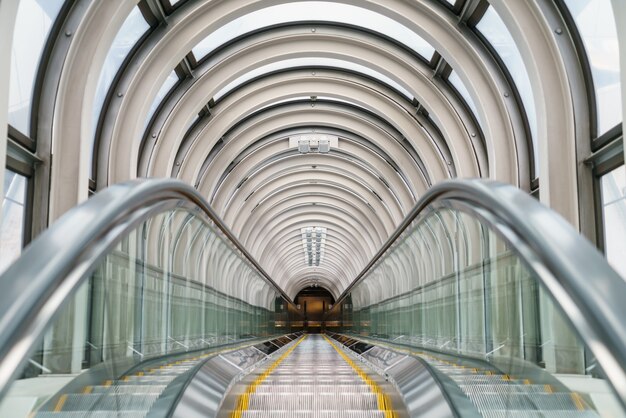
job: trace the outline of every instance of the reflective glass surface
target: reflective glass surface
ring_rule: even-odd
[[[620,58],[617,33],[611,0],[565,0],[569,10],[573,17],[583,40],[585,49],[591,66],[597,104],[598,137],[622,121],[621,83],[620,78]]]
[[[96,129],[104,101],[114,78],[126,57],[136,43],[150,27],[143,17],[138,7],[135,7],[126,19],[115,38],[111,47],[106,57],[104,65],[100,74],[93,105],[92,116],[92,132],[91,141],[89,149],[93,150]],[[93,151],[90,154],[89,166],[92,166]]]
[[[544,289],[538,277],[503,238],[464,205],[444,199],[431,205],[414,222],[383,257],[333,310],[327,322],[330,330],[375,341],[391,343],[425,360],[440,378],[453,380],[481,416],[550,416],[552,411],[590,416],[614,417],[625,415],[601,371],[555,302]],[[462,417],[467,406],[459,408]]]
[[[162,86],[159,90],[153,102],[146,118],[144,129],[147,126],[154,114],[154,113],[163,100],[168,94],[172,89],[180,80],[178,76],[175,71],[172,71]]]
[[[626,259],[624,256],[626,253],[626,170],[623,165],[601,177],[604,241],[605,253],[610,264],[626,279]]]
[[[448,78],[449,83],[455,88],[467,105],[472,113],[473,113],[478,123],[482,125],[481,117],[478,111],[476,104],[471,95],[469,91],[459,76],[457,72],[453,70],[450,74]]]
[[[272,336],[289,333],[289,316],[287,304],[278,293],[227,240],[219,230],[200,212],[181,203],[179,207],[153,216],[124,237],[97,265],[90,277],[57,315],[23,372],[20,380],[15,381],[0,407],[0,417],[50,416],[47,414],[70,413],[63,416],[100,417],[108,416],[125,417],[145,416],[171,382],[192,376],[194,368],[216,352],[262,341]],[[168,412],[159,404],[161,413]]]
[[[434,48],[425,40],[407,27],[383,15],[358,7],[350,5],[311,1],[273,6],[257,11],[233,20],[212,33],[191,50],[199,60],[221,45],[243,34],[262,28],[283,23],[303,21],[324,21],[342,23],[357,26],[378,32],[405,45],[429,61],[434,53]]]
[[[0,220],[0,275],[14,261],[19,257],[23,246],[26,196],[27,186],[27,178],[10,170],[5,168],[2,207],[2,212]]]
[[[26,135],[30,137],[30,119],[34,85],[40,62],[42,52],[52,26],[63,4],[63,0],[20,0],[15,26],[11,57],[11,70],[8,120],[11,125]]]
[[[532,141],[535,167],[535,176],[539,176],[537,136],[537,119],[535,102],[529,77],[521,55],[510,33],[502,20],[493,7],[489,7],[481,20],[476,26],[479,31],[488,41],[495,50],[505,65],[515,84],[525,110],[530,129],[530,133]]]
[[[362,74],[366,76],[374,78],[396,90],[402,94],[410,100],[414,97],[409,91],[391,78],[377,71],[362,65],[342,60],[330,58],[312,57],[296,58],[265,65],[257,68],[239,77],[228,84],[215,94],[214,99],[219,100],[229,92],[248,81],[260,76],[273,72],[290,68],[323,67],[339,68]]]

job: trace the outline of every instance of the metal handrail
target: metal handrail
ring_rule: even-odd
[[[430,188],[374,257],[334,303],[336,308],[383,258],[397,240],[429,206],[445,201],[470,211],[490,227],[512,246],[513,251],[524,261],[566,316],[595,357],[624,407],[626,408],[626,302],[626,281],[611,268],[602,254],[559,215],[516,187],[488,180],[450,180]]]
[[[28,246],[19,259],[0,276],[0,400],[30,354],[36,343],[63,304],[84,281],[103,258],[128,232],[155,214],[181,206],[181,201],[190,207],[198,209],[208,217],[230,242],[233,250],[239,251],[242,256],[289,304],[294,305],[291,300],[254,259],[221,220],[197,190],[183,182],[172,179],[152,179],[148,180],[136,180],[111,186],[65,214]]]

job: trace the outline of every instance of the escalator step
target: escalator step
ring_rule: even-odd
[[[280,378],[272,378],[271,376],[264,380],[264,385],[306,385],[310,386],[317,385],[359,385],[363,383],[362,379],[358,377],[344,377],[344,376],[336,378],[328,377],[302,376],[291,379],[282,377]]]
[[[505,395],[497,394],[481,394],[467,394],[480,411],[494,410],[505,410],[509,409],[516,410],[539,411],[548,411],[552,410],[559,411],[578,411],[577,405],[571,394],[567,393],[541,394],[542,393],[524,394],[519,394],[513,393]]]
[[[498,393],[502,394],[515,393],[543,393],[545,394],[550,393],[545,385],[527,384],[519,385],[521,384],[501,383],[495,383],[491,384],[482,384],[466,385],[460,384],[461,389],[467,394],[493,394]]]
[[[148,412],[142,411],[138,412],[134,411],[90,411],[86,416],[85,411],[64,412],[61,413],[57,412],[39,412],[34,416],[37,418],[85,418],[87,415],[90,418],[144,418]]]
[[[147,411],[152,405],[157,398],[159,394],[67,394],[61,409],[63,411]]]
[[[599,418],[599,415],[594,411],[589,410],[585,411],[572,411],[566,410],[560,411],[556,410],[550,411],[535,411],[513,410],[501,410],[497,411],[486,411],[482,412],[483,418]]]
[[[344,418],[385,418],[385,412],[381,411],[344,410],[343,410],[338,414],[337,410],[310,410],[288,411],[266,410],[268,411],[249,411],[242,412],[241,418],[289,418],[293,417],[304,418],[336,418],[340,417]]]
[[[451,379],[460,384],[490,384],[506,382],[508,384],[516,384],[521,385],[525,383],[521,381],[513,379],[504,381],[504,376],[499,374],[489,375],[453,375],[448,375]]]
[[[371,393],[371,388],[365,384],[337,384],[333,383],[324,385],[320,384],[313,385],[298,383],[296,384],[283,384],[261,385],[256,388],[256,393],[285,393],[296,394],[319,393]]]
[[[127,376],[124,380],[120,380],[114,381],[114,385],[135,385],[139,384],[144,385],[153,385],[151,384],[159,385],[168,384],[178,376],[173,375],[169,376],[149,376]]]
[[[349,393],[301,393],[296,395],[283,393],[255,393],[250,395],[248,406],[249,410],[269,410],[292,411],[308,411],[331,410],[339,411],[350,410],[378,410],[378,404],[376,395],[372,393],[363,394],[365,393],[347,392]]]
[[[157,393],[160,394],[166,387],[166,385],[130,385],[126,385],[98,386],[92,386],[92,393],[106,393],[129,394]]]

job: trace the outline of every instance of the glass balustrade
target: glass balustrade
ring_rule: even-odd
[[[552,416],[530,411],[585,413],[579,416],[625,416],[619,402],[606,382],[602,371],[556,303],[540,283],[536,273],[511,245],[512,240],[499,234],[481,217],[481,213],[462,204],[443,199],[422,212],[379,260],[329,313],[326,323],[327,330],[393,346],[426,360],[443,381],[453,380],[484,416]]]
[[[119,410],[122,415],[147,413],[166,386],[186,373],[191,373],[203,360],[217,352],[265,340],[290,332],[290,316],[294,318],[294,310],[281,295],[228,240],[201,211],[179,207],[151,216],[125,235],[97,264],[95,269],[58,313],[24,369],[7,393],[0,409],[0,417],[43,417],[63,412],[71,416],[109,416]]]

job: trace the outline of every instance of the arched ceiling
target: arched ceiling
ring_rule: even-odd
[[[574,154],[573,134],[583,128],[588,109],[577,101],[570,81],[579,76],[579,67],[567,67],[564,58],[574,47],[558,38],[550,26],[563,20],[559,10],[530,2],[470,0],[319,0],[181,0],[103,1],[76,0],[63,11],[63,27],[53,49],[40,104],[55,110],[42,113],[41,135],[51,138],[53,151],[78,148],[74,155],[66,151],[53,162],[53,175],[63,176],[66,165],[80,166],[76,188],[52,190],[52,210],[84,187],[85,177],[94,180],[98,188],[136,177],[173,176],[196,186],[246,247],[290,297],[315,283],[328,289],[337,298],[384,243],[428,187],[452,177],[488,177],[529,190],[539,171],[555,169],[533,157],[539,149],[545,160],[556,153]],[[476,29],[486,12],[495,13],[516,43],[524,68],[508,68],[497,48]],[[532,82],[531,94],[521,94],[516,86],[519,72]],[[575,198],[575,182],[556,193],[567,201]],[[560,169],[575,170],[575,158],[562,162]],[[520,32],[520,26],[538,29],[530,35]],[[527,48],[530,37],[537,47]]]

